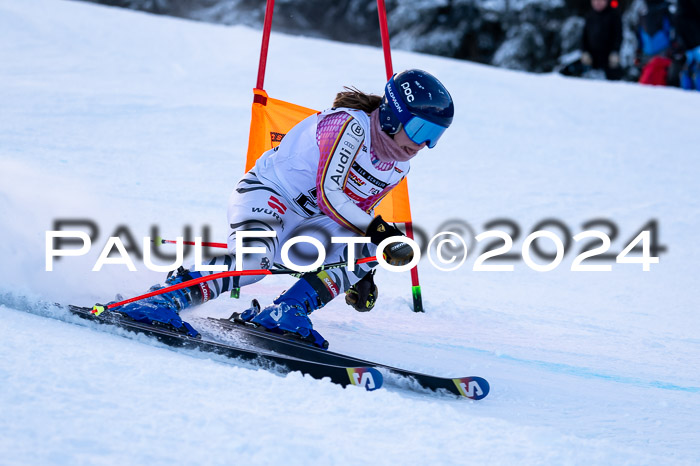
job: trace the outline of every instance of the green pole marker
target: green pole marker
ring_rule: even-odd
[[[238,299],[240,296],[240,288],[238,287],[236,287],[231,290],[230,298]]]
[[[414,305],[413,310],[415,312],[425,312],[423,308],[422,301],[422,296],[420,284],[416,286],[412,286],[412,290],[413,302]]]

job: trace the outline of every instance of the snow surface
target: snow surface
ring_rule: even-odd
[[[379,271],[380,301],[375,311],[360,315],[338,301],[312,315],[316,327],[331,343],[333,350],[415,370],[447,376],[481,375],[491,381],[492,393],[480,403],[395,388],[371,392],[292,374],[282,376],[201,353],[173,351],[143,339],[98,331],[38,302],[90,303],[139,294],[164,277],[138,263],[136,274],[117,264],[90,272],[110,233],[125,225],[138,241],[157,225],[162,236],[175,238],[189,224],[197,235],[209,224],[213,241],[226,239],[226,199],[243,170],[261,32],[243,27],[223,27],[62,0],[0,0],[0,405],[0,464],[162,464],[167,463],[242,464],[448,463],[597,464],[692,464],[700,461],[700,313],[697,305],[700,216],[699,160],[700,95],[673,89],[530,75],[413,53],[394,53],[394,69],[425,68],[440,77],[457,101],[455,122],[436,148],[417,156],[409,179],[415,224],[431,235],[448,219],[464,220],[479,234],[492,219],[511,218],[524,230],[512,249],[519,252],[525,234],[542,218],[560,218],[576,235],[591,218],[611,218],[621,230],[610,251],[619,252],[649,219],[658,219],[661,243],[669,249],[647,273],[639,265],[613,264],[613,272],[577,273],[568,270],[581,245],[575,245],[555,272],[537,273],[515,259],[515,272],[472,272],[478,245],[458,272],[439,272],[424,260],[420,268],[426,314],[411,311],[409,276]],[[324,109],[344,84],[381,94],[385,73],[380,49],[273,34],[265,87],[272,96],[311,107]],[[45,272],[45,231],[53,229],[54,219],[93,219],[101,229],[89,256],[57,260],[54,272]],[[244,290],[241,302],[223,298],[183,315],[189,319],[226,316],[253,296],[267,302],[292,282],[287,277],[272,277]]]

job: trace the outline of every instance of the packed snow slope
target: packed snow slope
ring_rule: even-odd
[[[167,463],[244,464],[442,463],[689,464],[700,462],[700,311],[697,304],[700,218],[699,149],[700,94],[624,83],[595,82],[513,72],[417,54],[394,53],[394,69],[423,68],[440,77],[457,103],[454,123],[435,149],[420,152],[409,176],[414,221],[429,237],[442,230],[460,230],[471,250],[465,265],[453,272],[441,272],[424,259],[419,267],[426,314],[412,313],[409,275],[379,270],[380,301],[373,312],[359,315],[339,300],[312,315],[315,326],[330,342],[333,350],[414,370],[449,376],[481,375],[491,381],[492,393],[480,403],[393,388],[370,393],[292,374],[283,376],[199,353],[176,351],[70,320],[61,310],[41,307],[41,301],[88,305],[140,293],[164,278],[136,259],[136,273],[114,264],[91,270],[109,236],[118,231],[139,243],[155,229],[161,236],[200,235],[208,227],[211,241],[226,240],[226,199],[243,171],[261,32],[242,27],[222,27],[61,0],[0,0],[0,462],[4,464],[163,464]],[[271,96],[318,109],[326,108],[344,84],[382,94],[384,78],[383,54],[378,49],[272,34],[265,88]],[[88,219],[100,228],[89,255],[57,259],[53,272],[45,271],[45,234],[58,221]],[[572,245],[557,268],[549,272],[532,271],[519,254],[526,236],[543,219],[556,219],[567,228],[544,226]],[[244,290],[241,301],[224,297],[183,315],[192,321],[241,309],[252,296],[268,302],[293,282],[287,277],[272,277]],[[583,263],[612,265],[609,272],[574,272],[569,269],[584,244],[570,238],[589,228],[613,235],[609,261]],[[473,236],[489,229],[501,229],[515,236],[511,260],[486,264],[515,266],[512,272],[474,272],[476,258],[492,238],[477,244]],[[644,273],[640,264],[614,263],[614,258],[649,220],[656,219],[660,262]],[[516,236],[511,225],[489,223],[507,218],[522,230]],[[540,240],[540,248],[553,252],[550,240]],[[604,218],[608,224],[583,225]]]

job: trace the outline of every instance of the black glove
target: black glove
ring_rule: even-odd
[[[379,245],[384,239],[396,236],[405,236],[396,226],[389,224],[382,219],[381,216],[376,216],[367,228],[366,236],[370,237],[372,244]],[[412,261],[414,255],[413,250],[410,245],[404,242],[394,242],[384,248],[384,258],[388,264],[395,266],[399,266],[407,264]]]
[[[378,289],[373,279],[375,271],[373,270],[355,284],[346,292],[345,299],[346,303],[359,312],[367,312],[373,309],[378,295]]]

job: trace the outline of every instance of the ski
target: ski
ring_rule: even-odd
[[[361,366],[335,365],[319,361],[307,360],[287,355],[274,354],[270,352],[235,346],[202,338],[196,338],[165,328],[136,322],[127,318],[116,312],[106,311],[96,314],[92,308],[69,305],[68,310],[73,314],[90,321],[119,327],[132,332],[149,336],[162,343],[172,347],[191,349],[197,349],[231,358],[253,363],[263,368],[272,366],[284,372],[297,371],[317,379],[329,378],[333,382],[344,387],[350,385],[362,386],[369,391],[381,388],[383,384],[382,374],[375,367]]]
[[[229,319],[223,319],[207,318],[208,321],[228,331],[234,332],[247,344],[283,355],[343,367],[373,367],[390,376],[395,375],[399,377],[415,380],[421,387],[435,391],[442,389],[456,395],[474,400],[481,400],[489,394],[490,386],[486,379],[477,376],[453,378],[440,377],[411,371],[369,361],[322,349],[300,340],[289,334],[284,335],[271,332],[240,320],[238,313],[233,313]]]

